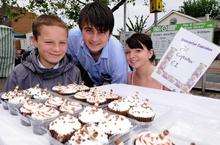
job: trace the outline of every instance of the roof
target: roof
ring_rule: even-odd
[[[171,10],[171,11],[161,18],[159,19],[157,23],[160,24],[160,23],[171,15],[175,13],[176,14],[182,17],[184,17],[188,19],[190,19],[197,22],[202,22],[202,21],[196,18],[190,16],[174,10]],[[155,25],[153,24],[148,28],[145,30],[148,31]]]
[[[202,21],[198,19],[185,14],[179,12],[174,10],[171,10],[171,11],[159,20],[158,23],[159,23],[174,13],[177,13],[175,14],[179,15],[183,17],[187,17],[185,18],[191,19],[198,22],[200,22]]]

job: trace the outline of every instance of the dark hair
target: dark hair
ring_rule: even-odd
[[[81,30],[82,30],[83,26],[86,24],[90,26],[94,26],[98,31],[103,32],[107,32],[109,29],[110,34],[112,33],[114,25],[114,19],[112,11],[106,6],[101,4],[102,3],[97,2],[93,2],[88,4],[80,11],[79,17],[78,24]]]
[[[68,33],[68,28],[67,26],[58,16],[54,15],[47,15],[43,14],[36,18],[32,24],[32,29],[33,35],[37,40],[37,38],[40,34],[40,29],[43,25],[50,26],[58,26],[65,29]]]
[[[129,37],[126,41],[126,44],[130,47],[128,48],[134,49],[139,48],[144,49],[142,45],[147,46],[145,47],[149,50],[152,50],[153,48],[152,40],[151,39],[147,34],[139,33],[134,33],[133,35]],[[155,55],[153,51],[153,54],[151,58],[149,59],[152,63],[155,59]]]

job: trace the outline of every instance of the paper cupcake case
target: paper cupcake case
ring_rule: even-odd
[[[47,133],[47,129],[49,125],[49,123],[56,119],[58,117],[59,117],[59,115],[57,116],[52,118],[44,120],[37,120],[30,117],[31,124],[33,131],[33,133],[38,135],[42,135],[46,133]]]
[[[26,116],[21,113],[19,109],[18,111],[18,114],[20,118],[20,123],[25,126],[31,126],[30,116],[28,115],[26,115]]]
[[[9,112],[11,115],[18,115],[18,114],[19,110],[18,112],[19,108],[23,105],[21,104],[15,104],[7,102],[9,103],[7,103]]]
[[[3,109],[8,110],[8,105],[6,100],[4,100],[0,99],[3,107]]]

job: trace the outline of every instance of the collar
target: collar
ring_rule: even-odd
[[[47,69],[44,65],[43,67],[43,65],[40,61],[39,58],[39,54],[37,57],[37,61],[39,64],[40,68]],[[59,66],[59,62],[52,68],[53,69],[57,69]]]
[[[108,55],[109,49],[109,44],[108,46],[109,41],[108,39],[107,43],[102,50],[100,57],[101,58],[108,58],[108,57],[109,53]],[[92,57],[89,51],[89,49],[86,44],[83,40],[84,39],[82,39],[80,44],[82,49],[85,49],[83,50],[87,51],[88,54]]]

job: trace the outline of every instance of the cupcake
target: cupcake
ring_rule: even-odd
[[[13,115],[18,115],[18,110],[23,104],[25,102],[29,99],[30,99],[30,98],[26,96],[27,95],[22,92],[19,92],[16,94],[16,96],[11,97],[13,98],[9,98],[8,103],[9,112]]]
[[[96,123],[101,122],[104,118],[106,114],[104,113],[103,109],[96,107],[98,106],[94,106],[92,107],[88,106],[84,108],[82,112],[79,113],[79,120],[84,123]]]
[[[129,130],[133,127],[130,121],[126,117],[119,115],[107,115],[109,116],[105,117],[104,121],[100,122],[98,125],[98,127],[102,129],[106,134],[110,136],[112,135],[123,134],[129,132]]]
[[[87,96],[87,97],[86,101],[91,104],[93,105],[97,103],[98,104],[103,104],[107,102],[107,99],[104,97],[106,97],[104,93],[102,92],[93,92],[91,96]]]
[[[128,112],[128,116],[131,118],[132,118],[141,122],[149,122],[153,121],[153,120],[155,116],[155,112],[151,109],[153,108],[141,106],[134,106],[136,107],[131,107]]]
[[[77,91],[77,92],[82,91],[89,91],[90,89],[90,88],[82,83],[83,84],[76,85],[76,87],[75,87]]]
[[[54,108],[46,106],[41,107],[38,111],[37,111],[31,114],[31,124],[33,127],[33,133],[41,135],[47,132],[46,131],[45,129],[49,126],[47,125],[52,121],[57,117],[58,117],[59,113],[59,111]]]
[[[45,102],[48,98],[53,97],[51,93],[46,89],[42,89],[39,91],[37,91],[37,93],[33,95],[32,96],[34,100],[41,102]]]
[[[2,102],[1,100],[4,109],[7,110],[8,110],[8,106],[7,103],[10,97],[11,98],[16,97],[18,90],[18,86],[16,87],[15,88],[13,91],[6,92],[2,94],[0,98],[1,98]]]
[[[169,132],[168,130],[164,130],[162,133],[158,134],[150,132],[141,132],[137,137],[134,142],[135,145],[174,145],[174,144],[171,140],[169,136]]]
[[[78,93],[74,94],[74,98],[79,100],[82,101],[86,101],[87,97],[91,97],[92,96],[92,92],[87,92],[83,91],[81,92],[76,92]]]
[[[65,86],[58,84],[60,85],[54,86],[52,87],[52,91],[59,93],[61,90],[65,89]]]
[[[65,100],[63,104],[60,106],[59,110],[62,112],[66,112],[70,114],[74,114],[79,112],[82,108],[82,105],[77,102]]]
[[[106,98],[108,102],[110,102],[114,100],[120,99],[121,97],[114,93],[113,92],[112,88],[109,92],[106,92],[106,97],[104,98]]]
[[[77,84],[70,84],[68,85],[63,88],[58,92],[59,94],[68,95],[73,94],[77,92],[76,85]]]
[[[50,132],[52,137],[59,141],[59,142],[64,143],[69,140],[72,135],[75,131],[80,129],[81,128],[81,124],[78,120],[78,119],[73,116],[66,114],[68,115],[64,115],[57,118],[49,124],[49,132]]]
[[[55,96],[54,97],[50,97],[46,100],[45,105],[48,106],[56,108],[60,107],[63,103],[65,99],[61,97]]]
[[[22,106],[19,110],[19,112],[20,116],[21,124],[25,126],[30,126],[31,124],[30,120],[29,119],[29,118],[33,112],[34,112],[38,110],[40,109],[38,108],[40,108],[44,105],[41,103],[35,102],[31,100],[27,100]]]
[[[126,116],[128,111],[130,108],[130,107],[129,103],[121,99],[117,100],[115,100],[108,104],[108,110],[115,113]]]
[[[108,138],[106,134],[100,129],[95,126],[96,125],[84,125],[81,129],[74,133],[70,140],[68,141],[67,145],[103,145],[108,143]]]

